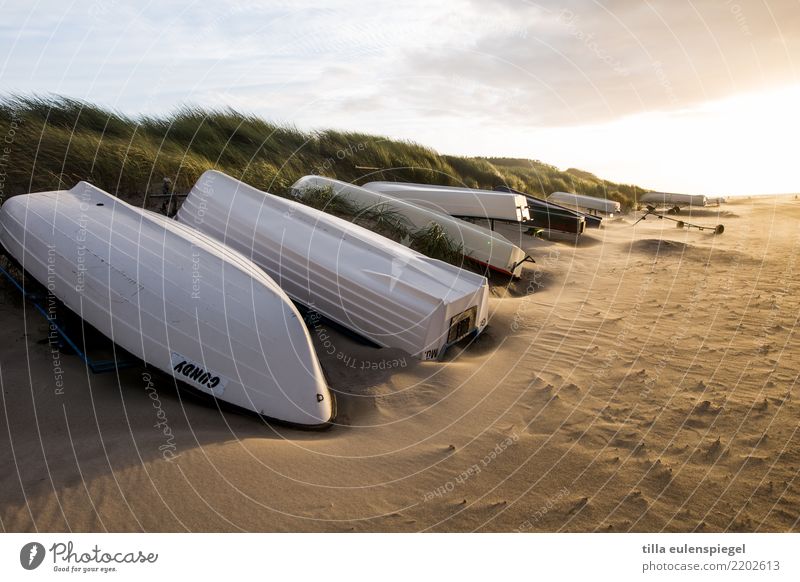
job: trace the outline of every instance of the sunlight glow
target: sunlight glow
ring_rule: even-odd
[[[536,136],[524,137],[514,149],[518,151],[530,151],[533,158],[540,152],[546,152],[548,160],[563,167],[571,166],[590,170],[610,180],[628,182],[659,190],[718,195],[735,195],[800,192],[800,178],[796,168],[800,133],[800,85],[776,91],[742,95],[675,112],[639,114],[598,126],[551,129]]]

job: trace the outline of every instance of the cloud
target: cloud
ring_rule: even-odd
[[[437,102],[448,101],[455,116],[479,116],[490,106],[495,120],[533,127],[596,123],[644,111],[675,110],[749,90],[784,85],[798,81],[800,69],[800,10],[791,2],[773,2],[762,5],[721,0],[684,3],[671,1],[586,3],[576,1],[539,3],[506,0],[498,2],[469,2],[445,21],[451,26],[449,41],[407,48],[402,58],[393,64],[374,89],[375,96],[401,92],[406,108],[422,111],[438,111]],[[497,99],[497,93],[506,91],[506,99]],[[414,78],[424,78],[424,83],[415,83]]]
[[[0,46],[8,49],[6,65],[0,74],[3,89],[11,91],[42,90],[65,93],[131,109],[145,100],[151,113],[216,94],[254,105],[254,111],[281,115],[274,102],[292,100],[275,92],[290,86],[298,98],[317,103],[326,116],[307,121],[318,124],[335,123],[337,111],[345,120],[354,106],[362,117],[383,117],[385,103],[392,103],[396,111],[429,118],[491,118],[495,123],[527,128],[594,123],[645,111],[674,110],[748,90],[797,82],[800,57],[800,10],[790,1],[751,3],[738,0],[650,1],[605,1],[454,0],[432,4],[424,2],[288,1],[255,2],[232,0],[212,4],[189,1],[143,7],[116,2],[78,2],[74,7],[46,0],[41,7],[10,6],[0,33]],[[252,87],[261,84],[268,88],[260,107]]]
[[[331,127],[411,139],[453,153],[535,157],[570,166],[579,165],[620,180],[640,178],[642,173],[627,175],[615,159],[652,174],[655,170],[638,158],[641,120],[650,119],[648,128],[662,132],[687,116],[709,116],[701,105],[738,95],[800,84],[800,11],[795,0],[690,0],[442,0],[438,2],[382,0],[291,0],[143,3],[45,0],[5,5],[0,33],[0,93],[56,93],[87,100],[131,114],[160,114],[186,104],[217,107],[230,106],[309,129]],[[682,129],[709,127],[720,133],[723,123],[680,125]]]

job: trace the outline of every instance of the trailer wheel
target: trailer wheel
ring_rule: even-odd
[[[724,231],[724,225],[720,224],[718,225],[717,225],[714,231],[715,234],[717,235],[721,235]]]
[[[676,221],[676,227],[679,228],[683,228],[684,226],[684,222],[682,221]]]

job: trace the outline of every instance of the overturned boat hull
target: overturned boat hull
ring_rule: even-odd
[[[527,224],[549,231],[580,235],[584,232],[586,226],[586,222],[584,218],[570,215],[561,211],[551,208],[539,207],[532,203],[529,207],[531,219]]]
[[[362,227],[312,208],[259,190],[217,171],[206,171],[188,195],[177,215],[178,220],[240,251],[265,270],[293,300],[381,346],[399,348],[423,360],[440,358],[450,345],[468,335],[480,333],[486,327],[488,315],[488,283],[484,277],[423,255]]]
[[[495,190],[501,192],[508,192],[524,196],[529,210],[530,217],[529,225],[551,231],[555,231],[579,235],[583,233],[586,227],[586,219],[581,213],[538,199],[506,186],[496,186]]]
[[[616,213],[621,212],[621,206],[619,202],[607,199],[567,192],[554,192],[548,196],[547,201],[553,203],[580,210],[592,214],[600,213],[610,218]]]
[[[363,185],[365,189],[408,201],[456,217],[506,221],[513,222],[527,222],[530,218],[525,197],[514,193],[460,187],[394,182],[373,181]]]
[[[70,190],[39,193],[13,197],[0,208],[0,242],[22,268],[83,319],[127,351],[186,385],[222,401],[279,421],[307,427],[321,427],[331,423],[336,409],[307,331],[296,308],[275,283],[248,259],[214,240],[176,222],[129,205],[83,181]]]
[[[598,228],[598,229],[602,227],[602,217],[584,213],[579,213],[584,219],[586,228]]]
[[[466,257],[493,270],[510,276],[519,277],[524,263],[531,260],[523,250],[501,235],[487,229],[413,203],[333,179],[319,176],[305,176],[296,182],[291,188],[292,195],[302,199],[306,190],[318,188],[330,188],[336,196],[340,196],[365,210],[378,208],[391,210],[403,218],[411,227],[419,230],[427,228],[432,224],[438,224],[456,245],[461,245],[463,253]]]
[[[673,193],[653,192],[647,192],[638,200],[642,203],[663,206],[674,206],[681,207],[685,206],[700,207],[706,207],[709,203],[706,195],[697,195]]]

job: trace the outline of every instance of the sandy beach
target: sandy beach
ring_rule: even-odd
[[[510,286],[494,280],[489,328],[474,344],[451,350],[444,362],[421,363],[398,351],[373,349],[323,325],[312,331],[323,367],[339,403],[338,425],[323,433],[266,426],[260,419],[218,408],[174,389],[170,378],[138,367],[93,376],[74,355],[55,359],[47,343],[48,323],[5,282],[0,287],[2,413],[0,422],[0,525],[4,531],[705,531],[783,532],[800,530],[800,452],[799,417],[800,341],[797,324],[800,311],[800,202],[789,196],[740,199],[694,212],[693,222],[726,225],[723,236],[675,228],[675,223],[651,219],[632,226],[638,215],[620,217],[574,241],[534,239],[506,228],[538,261]]]

